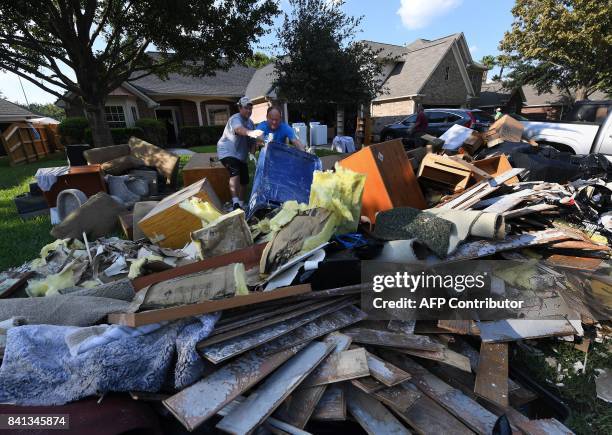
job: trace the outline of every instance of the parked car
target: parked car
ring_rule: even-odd
[[[438,137],[445,132],[455,124],[461,125],[479,131],[486,131],[494,121],[493,117],[489,114],[483,111],[475,109],[443,109],[425,109],[425,114],[428,120],[428,127],[426,131],[429,134]],[[392,124],[386,125],[382,130],[380,135],[381,141],[391,140],[397,138],[402,138],[405,146],[410,147],[414,147],[414,139],[412,135],[412,129],[416,121],[417,114],[413,114],[402,120]]]
[[[536,121],[523,121],[524,131],[524,137],[534,140],[540,144],[547,144],[552,146],[561,151],[567,151],[576,154],[603,153],[612,162],[612,111],[607,111],[604,119],[599,122],[585,122],[575,121],[571,122],[561,121],[548,121],[544,122]]]

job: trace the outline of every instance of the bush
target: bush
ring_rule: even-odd
[[[88,120],[84,117],[68,117],[59,124],[59,131],[61,135],[62,141],[65,145],[88,143],[91,144],[91,134],[88,139],[85,132],[89,127]]]
[[[111,128],[111,134],[113,138],[113,144],[115,145],[128,143],[129,138],[132,136],[142,139],[146,141],[145,134],[141,128],[133,127],[126,128]],[[86,127],[85,132],[85,137],[86,143],[93,144],[91,129]]]
[[[225,126],[185,126],[180,128],[179,133],[180,141],[187,147],[202,146],[216,144],[220,137],[222,136]]]
[[[144,140],[153,144],[160,147],[167,147],[167,129],[165,125],[162,121],[156,119],[150,118],[141,118],[135,122],[135,127],[140,128],[143,132],[144,136]]]

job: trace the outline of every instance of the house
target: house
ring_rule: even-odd
[[[40,116],[33,113],[27,110],[16,104],[12,103],[7,100],[0,98],[0,132],[7,128],[10,124],[14,122],[25,121],[29,119],[39,118]]]
[[[497,107],[501,108],[503,113],[520,113],[526,101],[525,96],[521,88],[512,89],[512,90],[504,88],[502,82],[497,81],[495,82],[482,84],[481,92],[477,103],[477,107],[489,113],[493,114]]]
[[[355,133],[358,114],[368,113],[373,120],[374,134],[384,125],[414,113],[416,104],[420,103],[427,107],[471,107],[477,100],[486,67],[473,61],[463,34],[458,33],[434,40],[419,39],[405,46],[366,41],[375,50],[381,49],[380,58],[384,63],[383,86],[386,91],[374,99],[368,107],[323,108],[317,120],[322,121],[331,127],[329,134],[351,134]],[[106,104],[106,117],[111,127],[131,127],[138,118],[151,117],[164,120],[168,128],[168,143],[177,143],[180,126],[224,125],[231,114],[237,110],[236,102],[242,94],[250,97],[254,104],[252,119],[256,122],[264,120],[267,108],[273,104],[281,107],[285,119],[295,123],[301,116],[289,101],[280,101],[274,88],[274,64],[257,69],[236,65],[226,71],[220,70],[211,76],[195,77],[177,73],[172,74],[165,80],[153,75],[124,83],[109,94]],[[83,108],[62,101],[57,104],[64,107],[68,116],[83,116]]]
[[[575,99],[575,92],[571,90],[569,94],[555,87],[548,93],[539,94],[535,87],[526,84],[522,89],[525,96],[525,101],[521,113],[526,117],[532,120],[558,120],[562,118],[564,113],[567,113]],[[589,100],[605,100],[610,97],[601,91],[597,91],[589,96]]]
[[[168,129],[168,143],[178,143],[180,126],[214,126],[225,125],[230,115],[237,111],[236,103],[241,96],[245,95],[247,86],[256,71],[253,67],[233,66],[226,71],[222,70],[216,71],[213,76],[197,77],[176,73],[169,74],[168,80],[163,80],[157,76],[151,75],[125,83],[110,93],[105,104],[106,118],[111,128],[120,127],[132,127],[138,118],[156,118],[165,122]],[[60,99],[56,105],[65,108],[67,116],[85,116],[81,106],[69,104]]]

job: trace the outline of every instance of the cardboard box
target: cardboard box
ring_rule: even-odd
[[[202,222],[198,217],[180,208],[180,203],[193,197],[197,197],[204,201],[208,201],[219,210],[222,210],[222,205],[217,195],[207,179],[202,179],[163,199],[146,215],[137,224],[148,239],[162,247],[177,249],[183,248],[190,240],[191,232],[202,228]]]
[[[506,156],[502,154],[498,156],[492,157],[486,159],[475,161],[474,160],[473,165],[485,171],[489,174],[494,178],[506,172],[512,168],[511,164]],[[515,184],[520,181],[517,176],[515,176],[503,183],[509,185]]]
[[[339,162],[341,166],[359,173],[366,174],[366,178],[362,200],[361,216],[367,216],[374,224],[376,213],[397,207],[408,206],[420,209],[426,208],[426,203],[414,172],[404,149],[401,138],[368,146]]]
[[[229,172],[218,159],[216,153],[199,153],[192,156],[183,169],[183,176],[184,186],[190,185],[204,178],[208,179],[209,182],[219,198],[223,203],[231,201],[231,194],[229,188]]]
[[[513,142],[520,142],[522,137],[523,129],[522,123],[508,115],[504,115],[503,117],[493,123],[484,135],[488,147],[491,147],[506,141]]]

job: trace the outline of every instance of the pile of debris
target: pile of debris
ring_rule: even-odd
[[[573,433],[559,421],[568,416],[541,408],[543,389],[511,365],[514,349],[540,339],[573,341],[587,353],[590,343],[608,340],[612,276],[609,262],[612,238],[611,185],[601,166],[591,165],[587,178],[533,180],[526,169],[516,164],[517,147],[539,147],[526,142],[502,121],[483,137],[474,131],[451,132],[442,140],[427,138],[431,145],[406,153],[400,140],[374,144],[348,156],[335,157],[335,171],[321,171],[322,162],[294,151],[280,153],[285,145],[272,143],[257,168],[258,186],[273,186],[276,166],[284,177],[299,165],[300,182],[288,188],[257,191],[257,212],[249,220],[242,209],[227,213],[206,177],[157,202],[136,202],[132,210],[111,206],[105,193],[96,194],[52,230],[59,240],[42,248],[39,259],[2,274],[0,286],[0,400],[2,413],[25,413],[33,406],[61,413],[73,402],[108,393],[130,393],[129,399],[156,411],[160,421],[148,418],[147,431],[160,434],[174,416],[188,431],[216,429],[233,434],[359,431],[370,433]],[[429,268],[453,265],[469,269],[479,259],[505,261],[491,276],[491,293],[500,298],[520,294],[538,318],[407,318],[397,310],[382,311],[390,317],[380,321],[365,304],[374,287],[364,276],[364,260]],[[610,378],[605,372],[598,379],[598,400],[610,401]],[[120,221],[128,239],[107,237]],[[104,213],[106,226],[100,228],[98,213]]]

